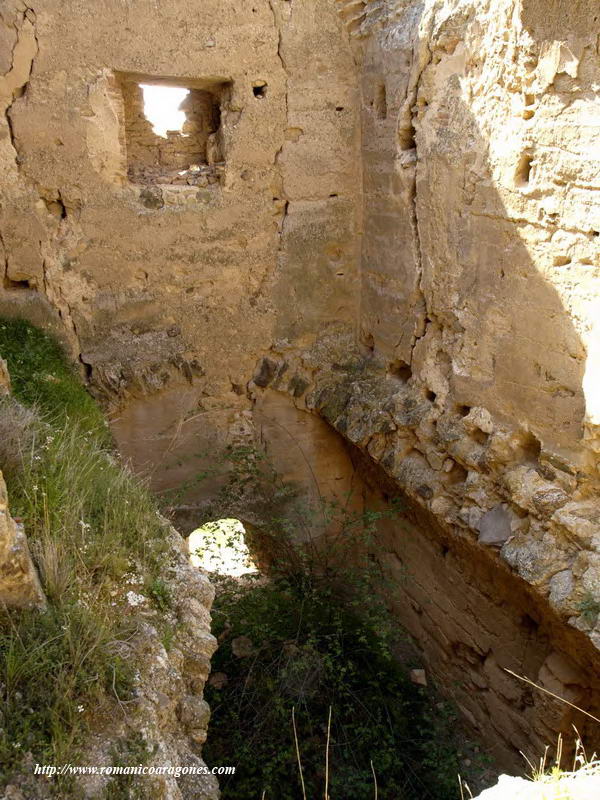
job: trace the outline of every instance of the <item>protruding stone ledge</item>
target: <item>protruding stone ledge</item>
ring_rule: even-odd
[[[9,607],[18,608],[45,608],[46,600],[42,590],[36,570],[31,559],[23,526],[16,523],[9,513],[6,485],[0,471],[0,603]]]

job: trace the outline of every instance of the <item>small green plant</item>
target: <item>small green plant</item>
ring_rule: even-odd
[[[600,604],[589,592],[578,605],[578,610],[583,617],[586,623],[593,626],[596,622],[600,613]]]
[[[171,651],[175,637],[175,628],[172,624],[168,623],[164,623],[161,627],[160,632],[160,636],[161,642],[167,652],[167,653]]]
[[[163,611],[168,610],[172,605],[172,598],[170,590],[168,586],[162,578],[156,577],[146,585],[146,593],[150,598],[158,610]]]

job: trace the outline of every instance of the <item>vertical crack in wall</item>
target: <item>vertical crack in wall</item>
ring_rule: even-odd
[[[1,230],[0,231],[0,247],[2,258],[3,263],[2,280],[0,284],[0,288],[6,285],[8,281],[8,252],[5,245]]]
[[[288,81],[288,70],[283,55],[283,41],[282,26],[283,22],[276,11],[273,0],[269,0],[269,7],[273,16],[273,23],[278,37],[277,44],[277,56],[280,62],[285,78],[284,104],[285,108],[285,126],[287,130],[289,122]],[[274,164],[279,174],[282,196],[281,201],[282,203],[280,219],[278,223],[278,232],[279,240],[277,256],[277,261],[279,259],[282,247],[282,241],[284,234],[284,230],[289,210],[289,200],[286,195],[284,184],[284,176],[280,164],[280,160],[286,141],[284,135],[280,146],[275,155]],[[293,12],[292,1],[289,4],[289,11],[290,17]]]
[[[273,0],[269,0],[269,7],[273,16],[273,23],[276,30],[278,39],[277,46],[277,56],[281,64],[282,69],[285,75],[285,88],[284,99],[286,128],[289,120],[288,85],[288,74],[286,64],[282,54],[283,46],[282,40],[283,36],[281,27],[283,22],[280,20],[273,4]],[[279,168],[279,162],[285,143],[285,138],[283,138],[281,145],[277,151],[274,161],[275,166]],[[280,169],[280,176],[283,184],[283,175]],[[284,211],[284,217],[287,212],[287,202]],[[290,15],[291,13],[291,2],[290,4]]]
[[[11,111],[13,103],[23,94],[27,86],[33,67],[34,60],[38,50],[38,43],[35,31],[35,12],[28,6],[21,16],[21,24],[17,28],[17,39],[13,49],[11,69],[0,78],[0,103],[7,127],[12,147],[15,153],[15,164],[19,166],[18,147],[11,119]]]
[[[414,174],[411,195],[411,226],[413,230],[415,241],[416,267],[417,276],[416,287],[418,299],[415,305],[420,309],[416,315],[415,327],[412,339],[409,363],[412,365],[414,350],[419,340],[425,336],[430,316],[427,306],[426,296],[423,287],[423,273],[424,255],[421,238],[418,205],[418,186],[419,160],[417,132],[414,125],[416,114],[415,107],[417,103],[421,79],[425,70],[432,60],[432,54],[429,43],[433,28],[433,14],[430,13],[423,24],[419,25],[416,41],[413,51],[413,59],[412,73],[407,90],[407,96],[400,113],[399,126],[399,136],[402,130],[400,126],[403,117],[410,129],[412,142],[414,150]],[[424,26],[426,30],[422,33]]]

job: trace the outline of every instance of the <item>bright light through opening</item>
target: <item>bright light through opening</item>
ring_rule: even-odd
[[[231,519],[223,519],[213,522],[209,522],[192,532],[187,540],[192,564],[201,567],[210,572],[237,577],[250,573],[259,572],[251,559],[249,550],[245,542],[245,531],[243,525],[239,520]]]
[[[140,84],[143,93],[144,105],[144,113],[147,120],[152,124],[154,133],[159,136],[167,139],[167,131],[181,131],[186,119],[186,114],[178,108],[189,93],[189,89],[158,85],[152,85]]]

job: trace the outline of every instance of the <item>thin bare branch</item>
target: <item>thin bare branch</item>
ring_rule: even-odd
[[[298,740],[296,727],[295,720],[295,707],[292,707],[292,719],[296,752],[298,764],[301,783],[302,789],[303,800],[306,800],[306,794],[301,760]]]
[[[330,734],[332,712],[332,708],[330,705],[329,710],[327,733],[326,756],[325,779],[325,791],[324,800],[330,800],[328,792],[329,778],[329,756]]]
[[[600,719],[564,698],[541,686],[529,679],[523,676],[521,676],[509,669],[504,668],[505,671],[518,679],[551,696],[577,710],[600,724]]]

